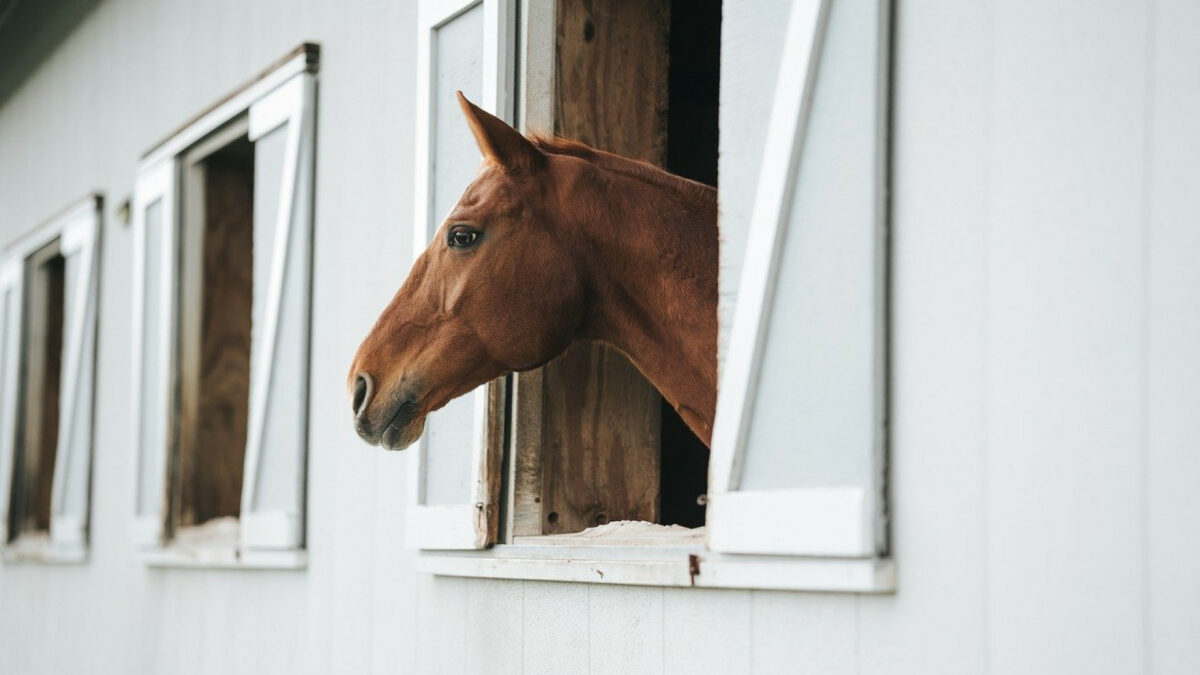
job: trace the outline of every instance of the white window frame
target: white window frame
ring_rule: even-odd
[[[172,348],[160,350],[157,374],[162,391],[169,391],[178,373],[173,354],[178,320],[175,295],[179,282],[177,255],[182,217],[179,198],[183,159],[190,149],[239,117],[248,117],[248,139],[253,142],[282,125],[288,124],[281,175],[281,192],[275,227],[264,324],[253,329],[263,331],[262,352],[252,356],[248,427],[237,545],[181,548],[164,539],[169,498],[168,438],[150,439],[157,466],[149,468],[162,482],[162,499],[150,512],[134,513],[132,539],[145,563],[158,566],[301,568],[306,567],[305,530],[308,414],[307,397],[311,292],[302,307],[301,324],[305,326],[302,371],[303,391],[293,393],[305,400],[304,414],[294,422],[300,426],[300,470],[293,476],[298,503],[292,510],[263,511],[256,508],[266,411],[275,356],[285,275],[291,265],[303,265],[302,273],[311,281],[316,92],[318,46],[305,43],[246,86],[149,151],[140,161],[134,199],[135,286],[134,291],[134,363],[133,466],[140,473],[142,419],[152,404],[169,420],[171,403],[166,397],[154,402],[143,401],[142,383],[145,328],[143,321],[146,301],[158,302],[161,322],[156,340]],[[146,298],[146,207],[161,198],[163,214],[159,276],[163,281],[158,298]]]
[[[797,180],[830,0],[799,0],[793,3],[769,125],[747,244],[713,434],[708,508],[709,548],[726,553],[844,557],[875,557],[877,537],[876,491],[863,487],[806,488],[751,491],[739,490],[767,329],[770,323],[781,250]],[[763,519],[762,513],[788,513],[786,519]],[[876,374],[881,389],[883,374]]]
[[[707,528],[652,528],[626,536],[561,535],[522,538],[481,551],[421,551],[416,564],[419,571],[452,576],[646,585],[874,593],[891,592],[896,586],[893,560],[876,554],[877,516],[873,502],[858,488],[780,491],[784,494],[736,493],[736,471],[742,455],[763,334],[769,320],[769,292],[778,260],[777,245],[786,222],[822,38],[831,0],[793,0],[751,225],[732,340],[719,397],[711,457]],[[522,127],[527,131],[552,128],[555,8],[553,0],[521,0]],[[732,527],[757,522],[752,533],[741,534]],[[787,518],[762,518],[763,514],[788,513]],[[765,530],[765,524],[787,528]],[[881,119],[880,134],[887,134]]]
[[[514,58],[512,41],[501,38],[514,32],[516,0],[421,0],[418,7],[418,64],[415,196],[413,254],[415,260],[425,251],[437,227],[431,220],[433,203],[432,140],[435,105],[447,103],[435,101],[436,31],[469,10],[482,6],[484,26],[482,96],[481,107],[508,121],[512,122]],[[495,498],[502,454],[502,441],[494,434],[489,421],[489,409],[497,404],[495,385],[488,383],[467,394],[473,398],[473,432],[470,465],[472,469],[471,498],[464,504],[430,505],[425,504],[427,433],[414,445],[410,476],[406,539],[410,547],[431,550],[479,550],[491,545],[497,516]]]
[[[98,194],[88,196],[10,246],[0,263],[0,293],[9,294],[0,322],[3,348],[0,361],[0,542],[5,562],[79,563],[87,560],[93,437],[93,409],[98,299],[100,229],[103,200]],[[51,494],[50,539],[23,546],[19,539],[9,544],[7,528],[10,491],[13,481],[19,391],[18,382],[25,322],[24,301],[26,262],[30,256],[57,241],[57,253],[66,258],[79,256],[74,286],[64,286],[64,305],[59,427]],[[67,491],[72,490],[80,512],[67,512]],[[83,478],[79,484],[68,484],[67,476],[73,473]],[[86,437],[75,438],[81,421]]]

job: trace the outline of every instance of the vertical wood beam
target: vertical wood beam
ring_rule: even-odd
[[[579,344],[543,368],[540,456],[541,496],[540,531],[528,532],[519,526],[517,534],[547,534],[573,532],[613,520],[658,520],[659,504],[661,399],[657,391],[621,353],[600,344]],[[558,6],[555,97],[555,132],[605,150],[663,165],[666,159],[670,7],[668,1],[624,2],[617,0],[561,0]],[[530,471],[518,462],[518,474]]]
[[[191,167],[194,178],[186,195],[193,247],[185,252],[186,301],[182,318],[180,401],[180,419],[176,461],[178,486],[174,493],[173,527],[198,525],[215,518],[239,515],[248,419],[252,295],[253,209],[253,145],[242,138],[215,152]]]

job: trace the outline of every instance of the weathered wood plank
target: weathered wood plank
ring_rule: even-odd
[[[614,520],[657,520],[659,478],[659,395],[621,354],[601,345],[585,345],[570,352],[547,369],[543,415],[546,429],[543,450],[543,533],[573,532]]]
[[[513,418],[511,447],[516,451],[511,461],[509,477],[511,487],[509,494],[506,540],[511,541],[514,536],[537,535],[543,534],[542,515],[542,491],[543,405],[545,369],[517,374],[514,378],[512,409]]]
[[[659,0],[633,3],[616,0],[564,0],[558,5],[557,36],[555,132],[598,148],[662,165],[665,161],[667,133],[670,2]]]
[[[485,450],[487,454],[486,467],[502,467],[506,429],[505,413],[507,406],[508,388],[504,377],[493,380],[487,384],[487,433]],[[485,470],[483,474],[485,478],[486,540],[489,545],[499,541],[501,510],[502,475],[500,470]]]
[[[544,369],[545,382],[542,413],[541,520],[542,534],[572,532],[613,520],[658,520],[661,399],[654,387],[618,351],[599,344],[576,345]],[[663,165],[666,153],[669,3],[662,1],[635,3],[598,0],[565,0],[558,7],[555,112],[555,132],[599,148]]]
[[[190,294],[200,305],[185,312],[182,329],[185,341],[195,331],[193,367],[185,370],[180,389],[182,415],[177,460],[179,488],[176,494],[175,524],[179,527],[197,524],[219,517],[239,515],[248,416],[253,257],[253,146],[242,140],[204,159],[202,197],[201,221],[191,226],[202,229],[200,252],[185,258],[185,264],[199,265],[198,274],[186,273],[184,278],[201,286]]]
[[[27,263],[26,312],[21,383],[23,407],[17,458],[19,464],[14,473],[22,478],[13,485],[13,535],[31,531],[50,531],[51,498],[57,441],[60,403],[59,395],[63,333],[63,309],[65,274],[65,261],[58,251],[57,244],[53,243],[33,254]]]

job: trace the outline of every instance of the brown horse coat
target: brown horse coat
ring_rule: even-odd
[[[717,287],[718,247],[716,190],[672,175],[648,164],[605,153],[571,141],[526,137],[458,95],[484,159],[483,165],[358,350],[348,375],[357,432],[367,441],[391,449],[404,449],[419,437],[427,414],[499,375],[539,367],[578,340],[599,340],[619,348],[655,385],[702,441],[710,442],[716,397]]]

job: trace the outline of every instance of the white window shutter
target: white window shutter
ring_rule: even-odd
[[[60,252],[65,259],[66,275],[64,293],[64,332],[60,396],[60,416],[52,490],[50,534],[53,544],[61,548],[83,548],[86,544],[89,516],[95,350],[98,294],[98,255],[100,231],[100,199],[92,198],[66,216],[61,235]]]
[[[241,509],[241,542],[244,550],[284,550],[304,547],[307,447],[309,334],[313,184],[315,75],[300,73],[254,103],[249,110],[249,139],[255,143],[254,286],[249,417]]]
[[[413,254],[418,257],[478,170],[480,155],[454,95],[458,89],[483,108],[512,123],[513,117],[513,86],[515,42],[515,0],[422,0],[418,12],[418,64],[417,149]],[[482,549],[494,543],[498,524],[499,479],[503,440],[489,438],[489,410],[496,406],[503,410],[502,385],[484,385],[428,416],[424,433],[415,446],[407,530],[408,545],[424,549]]]
[[[140,169],[135,187],[133,203],[134,269],[133,335],[134,441],[137,492],[132,537],[137,546],[155,548],[163,543],[167,484],[166,473],[168,454],[175,327],[175,294],[178,271],[175,240],[178,235],[177,198],[177,165],[172,156]]]
[[[19,373],[22,297],[22,262],[18,256],[10,256],[0,264],[0,546],[8,541],[8,512],[16,443],[17,405]]]
[[[883,425],[885,262],[884,209],[886,89],[886,3],[832,3],[828,0],[794,0],[787,28],[751,222],[714,427],[708,508],[709,548],[723,553],[852,557],[872,557],[884,552]]]

